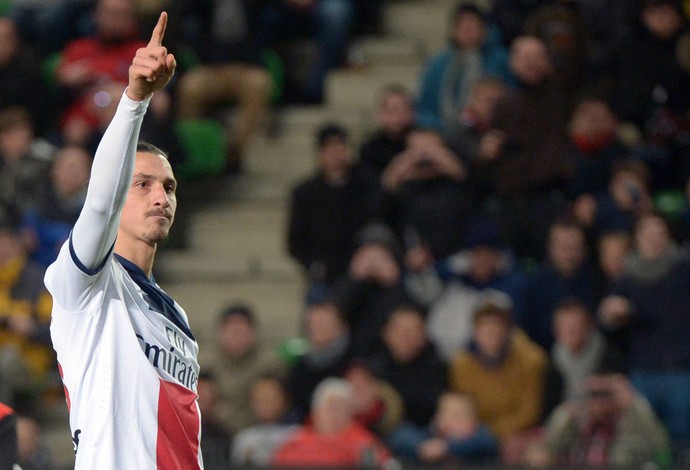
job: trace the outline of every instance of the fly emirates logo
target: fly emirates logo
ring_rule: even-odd
[[[143,352],[151,364],[155,367],[164,371],[179,382],[182,385],[195,392],[197,391],[198,373],[198,364],[192,357],[191,361],[187,356],[189,349],[186,344],[180,333],[166,326],[166,335],[170,343],[166,346],[149,342],[141,335],[137,333],[136,335],[142,347]]]

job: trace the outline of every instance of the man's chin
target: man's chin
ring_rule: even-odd
[[[159,243],[163,241],[167,238],[169,233],[169,229],[158,229],[151,232],[146,235],[146,240],[151,244],[155,244]]]

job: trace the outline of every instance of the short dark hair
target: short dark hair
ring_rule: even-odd
[[[492,301],[487,301],[476,309],[473,314],[473,324],[477,324],[481,320],[485,318],[496,318],[508,325],[512,324],[512,313],[511,309],[500,305],[496,302]]]
[[[146,153],[157,154],[164,157],[167,161],[169,159],[167,152],[152,144],[148,142],[144,141],[139,141],[137,144],[136,152]]]
[[[316,143],[318,148],[322,148],[330,139],[337,138],[342,140],[346,142],[348,141],[348,132],[341,126],[337,124],[327,124],[319,129],[317,133],[316,139]]]
[[[254,314],[252,310],[248,305],[241,303],[236,303],[228,306],[223,309],[220,314],[219,319],[221,324],[230,318],[235,316],[239,316],[243,317],[252,325],[256,325],[256,319]]]
[[[473,14],[486,23],[487,19],[487,16],[485,12],[477,6],[474,2],[466,1],[462,1],[458,4],[457,4],[454,10],[452,18],[455,23],[461,15],[468,14]]]

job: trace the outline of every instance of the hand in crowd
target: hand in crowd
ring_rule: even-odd
[[[400,275],[400,269],[396,262],[386,248],[373,244],[360,248],[353,256],[350,266],[350,273],[353,278],[362,281],[368,280],[373,281],[385,286],[391,286],[398,282]]]
[[[489,162],[487,161],[492,161],[499,157],[499,156],[507,137],[504,131],[493,129],[486,132],[480,139],[478,152],[479,160]]]
[[[444,458],[448,453],[448,445],[445,440],[438,438],[432,438],[426,440],[418,447],[417,452],[420,459],[421,460],[426,463],[433,463],[438,462]]]
[[[418,273],[423,271],[433,264],[433,257],[428,247],[424,245],[419,245],[407,249],[405,253],[405,267],[412,272]]]
[[[599,317],[603,324],[608,326],[617,327],[625,325],[629,320],[631,312],[631,308],[628,300],[621,296],[612,295],[603,299],[599,307]]]

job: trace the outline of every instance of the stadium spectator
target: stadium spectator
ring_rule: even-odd
[[[376,375],[394,387],[402,398],[404,407],[404,420],[419,426],[427,426],[433,416],[438,398],[447,387],[447,374],[446,367],[427,338],[423,314],[417,307],[401,305],[390,313],[382,332],[382,337],[385,350],[367,359]]]
[[[464,181],[467,176],[467,170],[460,158],[451,151],[440,134],[435,130],[427,128],[415,128],[408,133],[406,149],[389,163],[382,174],[381,183],[384,191],[382,213],[384,219],[406,244],[405,250],[421,245],[427,246],[433,258],[438,259],[456,252],[461,247],[464,226],[472,210],[467,195],[467,187]]]
[[[560,219],[553,223],[549,231],[547,250],[548,254],[547,260],[536,267],[529,275],[525,291],[525,307],[515,319],[516,324],[525,330],[531,339],[548,351],[553,344],[552,317],[555,308],[562,300],[572,297],[582,301],[591,309],[595,308],[596,285],[594,268],[589,264],[585,235],[583,229],[570,219]]]
[[[235,102],[239,108],[234,128],[226,127],[227,153],[226,172],[231,174],[241,171],[243,154],[266,114],[269,106],[271,79],[263,63],[261,53],[252,35],[252,24],[246,1],[240,0],[202,1],[186,1],[182,13],[185,19],[185,29],[194,33],[185,38],[185,45],[192,50],[199,62],[186,71],[180,78],[176,95],[176,110],[179,121],[205,119],[225,103]]]
[[[39,132],[44,133],[49,131],[56,113],[47,87],[41,74],[40,64],[37,58],[23,41],[18,31],[15,23],[10,17],[0,17],[0,109],[16,106],[26,109]]]
[[[376,183],[353,165],[351,144],[346,130],[338,125],[324,125],[316,133],[317,165],[315,173],[292,187],[287,234],[288,252],[303,268],[308,278],[307,299],[314,300],[325,297],[333,283],[346,272],[356,246],[356,234],[377,212]]]
[[[550,401],[555,405],[561,402],[579,399],[585,396],[585,386],[587,378],[603,367],[611,371],[625,372],[625,359],[622,352],[611,346],[604,335],[600,332],[594,319],[587,306],[577,299],[565,299],[556,308],[553,315],[554,344],[550,352],[551,361],[558,375],[562,381],[563,388],[561,396],[555,397]],[[546,415],[554,408],[546,405]]]
[[[29,251],[31,259],[46,268],[57,258],[60,248],[68,238],[74,224],[82,208],[90,175],[92,156],[82,148],[74,146],[66,146],[57,151],[51,166],[49,180],[41,185],[42,196],[32,208],[25,212],[22,222],[23,235],[29,238]]]
[[[354,392],[353,401],[355,420],[362,424],[368,429],[379,437],[383,439],[394,429],[399,425],[402,419],[404,410],[402,399],[396,390],[388,383],[378,378],[368,364],[359,357],[350,362],[342,375],[350,384]]]
[[[93,35],[71,40],[60,53],[60,60],[56,74],[58,84],[66,89],[69,99],[69,105],[62,115],[60,124],[62,137],[66,143],[85,144],[93,131],[99,127],[100,123],[98,108],[109,105],[110,101],[103,93],[102,87],[112,82],[127,85],[129,65],[137,50],[147,44],[139,38],[138,20],[134,0],[99,0],[93,12],[95,31]]]
[[[570,197],[576,197],[584,193],[596,194],[606,191],[612,176],[612,167],[631,153],[627,145],[622,142],[620,136],[620,123],[607,101],[599,97],[593,95],[580,98],[575,105],[568,127],[569,140],[568,153],[574,172],[571,188],[568,192]]]
[[[197,387],[199,396],[198,401],[201,414],[201,447],[205,466],[212,468],[220,468],[229,464],[232,441],[232,436],[223,422],[219,414],[220,396],[218,385],[214,376],[209,373],[201,371]]]
[[[457,133],[460,127],[458,110],[463,109],[468,102],[472,88],[477,81],[487,76],[493,76],[508,82],[512,81],[508,66],[508,55],[497,31],[487,20],[483,12],[473,2],[461,2],[452,14],[450,27],[451,31],[449,45],[442,51],[431,58],[424,68],[418,95],[417,114],[416,122],[418,126],[438,130],[447,138]]]
[[[466,349],[457,353],[450,366],[450,385],[452,390],[468,395],[476,404],[479,420],[484,423],[502,440],[519,435],[538,423],[542,412],[542,398],[547,357],[545,352],[537,345],[528,339],[524,332],[514,327],[509,307],[501,305],[496,300],[490,300],[476,309],[473,320],[474,324],[473,339]]]
[[[301,423],[301,413],[296,413],[291,404],[291,400],[283,383],[277,376],[264,376],[255,381],[251,390],[251,405],[255,420],[253,424],[241,430],[234,436],[232,450],[232,463],[239,466],[268,467],[275,452],[281,446],[299,429],[298,423]]]
[[[437,408],[431,423],[428,427],[419,427],[406,423],[396,429],[387,442],[394,455],[424,464],[476,463],[497,458],[499,451],[499,442],[487,426],[480,422],[472,400],[461,394],[453,392],[446,392],[439,398]]]
[[[394,157],[405,150],[407,135],[414,122],[415,116],[415,106],[413,97],[408,90],[399,85],[387,85],[379,93],[376,105],[375,118],[377,130],[361,144],[359,151],[359,165],[365,171],[378,183],[385,168]]]
[[[568,141],[567,124],[570,113],[570,97],[558,79],[546,46],[543,41],[533,36],[520,36],[511,44],[509,64],[519,83],[519,87],[512,90],[496,104],[492,128],[502,132],[503,136],[498,155],[491,163],[494,174],[492,191],[497,197],[493,203],[503,223],[508,242],[520,256],[540,257],[546,231],[550,223],[563,209],[564,191],[568,186],[571,176],[571,168],[565,156]]]
[[[641,215],[636,224],[634,234],[634,250],[626,259],[624,275],[612,290],[612,295],[603,299],[599,307],[599,319],[607,329],[627,332],[630,377],[636,389],[648,399],[674,439],[686,439],[690,437],[690,404],[685,398],[690,392],[690,346],[681,332],[690,327],[690,305],[687,301],[690,290],[690,264],[685,253],[680,251],[670,237],[669,227],[662,215],[655,213]]]
[[[502,242],[497,224],[489,219],[477,219],[468,227],[464,250],[435,264],[439,279],[443,280],[443,287],[439,296],[430,304],[427,322],[430,337],[444,361],[450,361],[458,351],[464,349],[471,337],[473,312],[488,297],[501,293],[505,295],[514,312],[522,311],[524,307],[524,291],[527,278],[521,267],[517,263],[508,247]]]
[[[379,467],[390,458],[389,452],[376,437],[354,419],[352,389],[349,383],[343,379],[329,377],[319,384],[315,391],[311,407],[311,416],[310,423],[299,430],[278,449],[272,460],[272,467],[297,467],[344,468]]]
[[[391,311],[398,305],[408,299],[404,286],[401,247],[393,233],[384,224],[372,223],[362,228],[356,237],[356,249],[350,261],[348,272],[335,283],[333,289],[332,300],[338,307],[349,326],[350,331],[351,353],[356,357],[366,357],[381,350],[381,331]]]
[[[209,372],[216,378],[219,390],[220,400],[218,413],[221,421],[232,433],[250,424],[253,420],[249,399],[250,386],[256,378],[267,373],[283,373],[285,368],[276,351],[264,342],[260,335],[258,320],[252,308],[242,303],[228,305],[219,314],[215,339],[215,346],[200,359],[203,369]]]
[[[494,77],[487,77],[479,80],[473,85],[466,105],[459,110],[459,129],[448,137],[448,145],[461,159],[468,166],[469,174],[468,181],[475,206],[482,208],[483,204],[488,196],[492,194],[493,174],[491,162],[498,157],[506,136],[502,131],[492,128],[494,111],[497,104],[505,95],[508,87],[499,79]]]
[[[18,415],[16,426],[17,434],[18,458],[17,462],[20,469],[51,469],[55,468],[54,459],[43,438],[43,428],[40,423],[36,418],[25,415]]]
[[[11,106],[0,110],[0,204],[7,209],[15,211],[19,215],[31,208],[39,201],[44,182],[48,179],[49,170],[56,148],[36,135],[31,116],[25,108]]]
[[[261,47],[275,47],[280,40],[302,36],[306,33],[316,42],[316,56],[309,68],[308,75],[295,92],[298,96],[298,100],[310,103],[319,103],[323,100],[325,79],[328,72],[344,62],[350,32],[355,16],[355,6],[352,0],[270,0],[261,7],[258,16],[258,27],[257,38]]]
[[[582,398],[564,403],[553,412],[546,424],[546,438],[547,448],[551,456],[549,466],[583,467],[592,468],[637,468],[653,462],[662,466],[664,461],[662,454],[669,454],[670,446],[666,431],[645,398],[634,389],[626,377],[622,375],[596,371],[586,379],[585,388],[586,394]]]
[[[612,175],[606,192],[595,194],[583,194],[575,200],[573,208],[575,216],[580,224],[589,228],[595,238],[608,231],[623,231],[631,233],[636,221],[640,215],[653,209],[652,197],[650,193],[650,175],[648,167],[642,161],[635,159],[626,159],[618,162],[611,169]]]
[[[321,381],[331,376],[341,376],[351,357],[350,338],[350,331],[338,307],[332,303],[327,301],[307,305],[305,320],[305,333],[308,344],[306,352],[297,359],[290,369],[287,384],[287,388],[295,406],[304,418],[308,414],[314,390]]]
[[[2,368],[4,396],[0,398],[11,406],[19,394],[26,394],[32,389],[42,391],[51,383],[50,370],[55,371],[55,355],[51,347],[49,330],[52,301],[43,284],[44,269],[28,259],[16,224],[9,220],[2,220],[0,224],[0,352]]]

